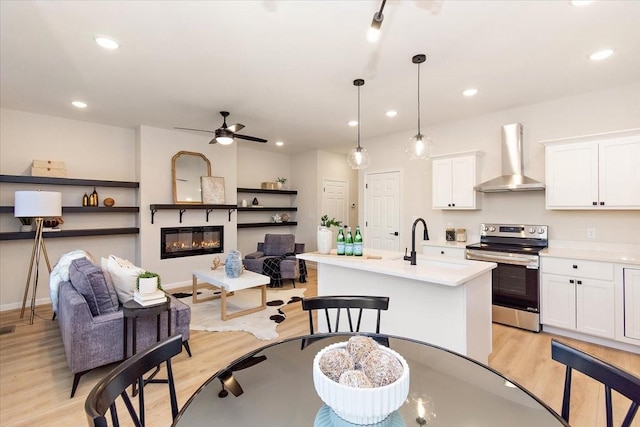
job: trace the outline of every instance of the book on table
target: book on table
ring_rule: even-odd
[[[136,291],[134,293],[134,301],[143,306],[149,306],[163,303],[167,300],[167,295],[161,290],[156,290],[155,292],[147,294],[143,294]]]

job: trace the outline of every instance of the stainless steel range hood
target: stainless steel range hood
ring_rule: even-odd
[[[502,140],[501,144],[502,156],[502,175],[498,177],[480,184],[475,187],[475,191],[486,192],[527,191],[537,191],[545,189],[545,184],[525,176],[523,172],[523,126],[519,123],[514,124],[504,125],[502,128]]]

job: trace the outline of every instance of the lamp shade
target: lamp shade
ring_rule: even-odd
[[[15,191],[14,214],[15,217],[58,217],[62,215],[62,207],[61,192],[33,191]]]

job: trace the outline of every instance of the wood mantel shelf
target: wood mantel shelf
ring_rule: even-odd
[[[230,221],[231,213],[237,209],[237,205],[227,204],[150,204],[151,218],[151,223],[154,224],[154,215],[159,210],[179,210],[179,222],[182,223],[182,215],[187,210],[192,210],[196,209],[201,210],[206,210],[206,222],[209,222],[209,213],[214,210],[228,210],[229,220]]]

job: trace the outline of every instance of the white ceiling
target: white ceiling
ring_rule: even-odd
[[[336,150],[356,146],[356,130],[345,123],[357,117],[357,90],[352,81],[358,77],[367,80],[361,91],[361,139],[417,128],[417,67],[410,59],[419,52],[428,56],[421,68],[422,131],[428,134],[429,125],[640,81],[640,1],[600,1],[584,7],[573,7],[568,0],[532,1],[389,0],[385,6],[381,40],[376,44],[367,43],[366,31],[381,1],[350,0],[170,1],[0,1],[0,95],[1,107],[125,127],[144,125],[170,129],[176,126],[215,130],[222,122],[219,110],[231,111],[229,124],[239,122],[247,126],[239,133],[269,139],[266,145],[242,141],[245,145],[292,153],[317,148]],[[98,47],[92,38],[98,33],[113,36],[122,46],[113,53]],[[587,59],[588,54],[606,47],[615,48],[615,56],[597,64]],[[480,92],[473,98],[462,97],[461,90],[476,86]],[[69,102],[78,99],[90,104],[84,111],[73,108]],[[384,113],[390,109],[398,110],[398,116],[389,120]],[[275,148],[275,140],[284,140],[285,147]]]

